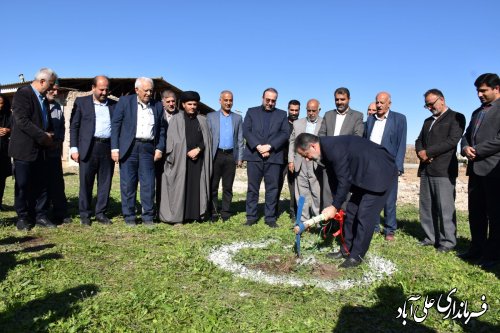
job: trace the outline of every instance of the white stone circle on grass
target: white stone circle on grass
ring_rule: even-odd
[[[361,278],[353,279],[347,279],[331,281],[327,281],[315,278],[301,278],[283,275],[270,274],[257,269],[251,269],[240,263],[234,262],[233,256],[241,250],[249,248],[258,249],[267,247],[273,241],[264,241],[262,242],[237,242],[213,248],[208,255],[208,259],[217,266],[222,269],[230,272],[239,277],[256,282],[274,285],[281,284],[295,287],[310,286],[321,288],[329,292],[334,292],[340,290],[345,290],[356,286],[367,285],[391,275],[396,271],[396,265],[390,261],[375,255],[369,255],[366,259],[369,269],[365,272]],[[309,261],[314,261],[314,258],[308,258]]]

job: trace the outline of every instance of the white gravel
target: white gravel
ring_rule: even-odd
[[[324,289],[329,292],[334,292],[340,290],[345,290],[357,286],[366,285],[391,275],[396,271],[396,266],[390,261],[374,255],[369,255],[366,259],[369,268],[360,279],[348,279],[332,281],[327,281],[314,278],[305,279],[284,275],[277,275],[266,273],[260,270],[250,269],[232,259],[239,250],[250,248],[258,249],[267,247],[272,241],[253,242],[254,243],[238,242],[213,248],[210,252],[208,259],[218,267],[233,274],[238,277],[261,283],[276,285],[280,284],[294,287],[311,286]],[[313,256],[301,260],[303,264],[316,262]]]

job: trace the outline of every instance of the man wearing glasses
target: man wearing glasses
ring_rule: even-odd
[[[246,141],[246,148],[244,152],[243,158],[247,163],[248,186],[246,206],[247,221],[245,225],[250,226],[256,224],[258,219],[257,214],[257,208],[260,184],[264,177],[265,186],[265,222],[269,227],[274,228],[278,227],[276,220],[276,206],[278,202],[278,194],[279,178],[281,167],[284,163],[284,150],[289,138],[289,127],[286,112],[275,107],[278,95],[277,89],[269,88],[264,91],[261,106],[248,109],[243,124],[243,135]]]
[[[420,163],[417,175],[420,177],[420,198],[419,211],[421,225],[426,237],[419,244],[423,246],[435,246],[439,252],[447,252],[453,249],[456,245],[455,185],[458,174],[458,163],[456,155],[456,148],[465,128],[465,118],[463,114],[451,110],[446,104],[443,93],[437,89],[430,89],[424,94],[425,102],[424,108],[428,109],[433,114],[424,121],[421,131],[415,143],[415,150]]]

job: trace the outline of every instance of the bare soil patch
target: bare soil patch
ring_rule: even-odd
[[[297,271],[300,265],[295,255],[284,256],[276,255],[271,255],[267,257],[265,262],[255,264],[247,265],[249,268],[256,269],[273,274],[289,274]],[[340,273],[335,265],[326,263],[317,263],[306,267],[306,271],[309,270],[309,274],[317,278],[324,280],[332,280],[337,279],[340,275]],[[300,269],[304,270],[301,266]]]

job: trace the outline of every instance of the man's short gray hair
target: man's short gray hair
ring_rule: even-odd
[[[232,97],[233,95],[232,91],[228,90],[223,90],[220,94],[221,98],[222,96],[222,95],[226,94],[230,94]]]
[[[163,90],[161,94],[162,98],[164,98],[173,97],[176,101],[177,97],[176,99],[176,94],[171,90]]]
[[[146,82],[151,83],[152,87],[154,87],[154,83],[152,79],[150,78],[144,77],[140,77],[136,79],[135,84],[135,88],[139,88],[143,86],[141,85]]]
[[[53,78],[57,79],[57,75],[52,69],[48,68],[41,68],[35,75],[35,79],[36,81],[45,80],[49,80],[52,78]]]

